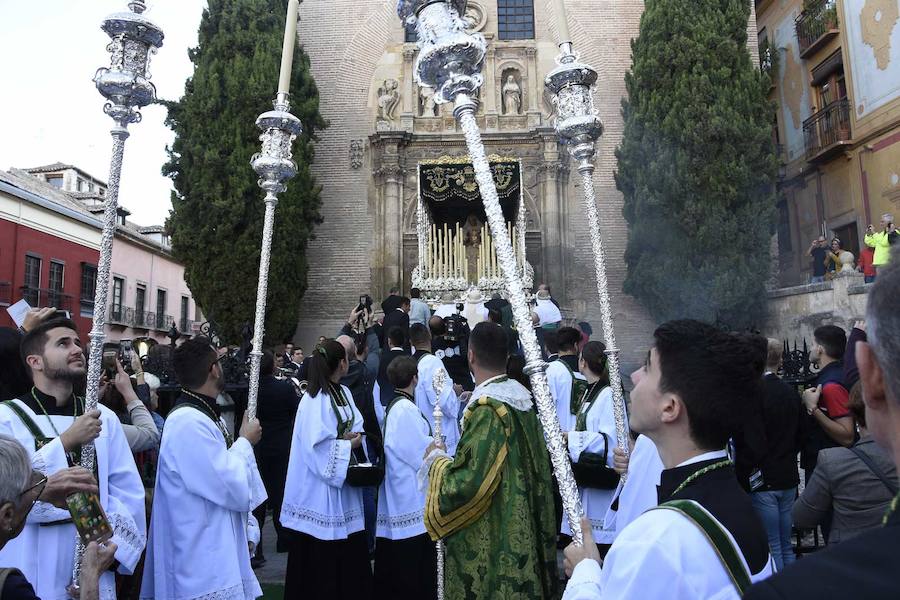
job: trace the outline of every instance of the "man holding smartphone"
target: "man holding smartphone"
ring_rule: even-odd
[[[75,383],[83,383],[86,373],[86,363],[75,325],[70,319],[52,318],[29,330],[21,343],[21,355],[31,374],[34,385],[28,393],[0,405],[0,432],[14,437],[29,450],[34,468],[50,476],[77,463],[82,445],[92,441],[95,445],[99,498],[113,532],[112,540],[116,545],[116,571],[131,575],[144,548],[146,538],[144,489],[120,423],[114,413],[102,405],[85,413],[84,399],[74,394]],[[73,565],[76,530],[69,512],[39,501],[29,514],[23,533],[0,550],[0,564],[18,567],[33,585],[38,596],[44,598],[65,598]],[[115,593],[114,573],[107,571],[100,579],[101,594],[108,596]]]
[[[888,264],[890,260],[890,248],[892,244],[896,244],[900,235],[897,231],[893,221],[893,216],[889,213],[884,213],[881,218],[881,231],[876,232],[872,224],[868,226],[864,240],[865,244],[874,249],[874,257],[872,262],[876,269],[884,266]]]

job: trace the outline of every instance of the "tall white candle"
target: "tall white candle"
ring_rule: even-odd
[[[289,0],[288,4],[282,54],[278,88],[278,94],[288,94],[289,92],[294,50],[297,36],[297,26],[298,20],[299,0]]]

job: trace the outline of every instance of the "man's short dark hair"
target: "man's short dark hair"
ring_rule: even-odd
[[[900,295],[900,245],[893,245],[890,264],[879,269],[877,278],[868,295],[866,316],[868,341],[871,347],[883,374],[886,396],[894,401],[900,401],[900,347],[900,312],[897,308],[897,299]]]
[[[845,352],[847,340],[845,331],[840,327],[833,325],[823,325],[815,329],[813,335],[814,339],[817,344],[822,346],[827,356],[835,360],[841,360]]]
[[[431,330],[432,336],[436,337],[444,335],[446,332],[446,326],[442,317],[434,315],[429,320],[429,329]]]
[[[431,339],[431,334],[428,327],[420,323],[416,323],[412,325],[411,324],[409,332],[410,342],[417,347],[424,345],[430,345]]]
[[[574,352],[577,348],[578,343],[581,341],[581,333],[575,328],[566,326],[558,329],[556,333],[556,338],[559,352],[560,351]]]
[[[403,347],[406,343],[406,335],[403,329],[399,327],[391,327],[388,333],[388,344],[392,347]]]
[[[500,311],[496,309],[492,308],[488,310],[488,320],[493,323],[502,324],[502,315]]]
[[[202,387],[206,383],[210,368],[217,358],[216,352],[211,346],[211,340],[203,336],[196,336],[185,341],[176,348],[173,354],[173,365],[178,381],[181,386],[189,389]]]
[[[395,286],[394,286],[390,288],[389,293],[391,295],[397,295],[401,292],[400,291],[399,287]]]
[[[487,322],[480,322],[472,329],[469,339],[469,347],[476,357],[477,362],[482,366],[487,369],[505,373],[507,360],[507,336],[502,327],[496,324]]]
[[[273,375],[275,371],[275,358],[274,353],[270,350],[264,350],[260,363],[260,375]]]
[[[417,299],[420,298],[421,293],[419,289],[419,288],[414,287],[410,289],[410,294],[411,298]]]
[[[548,354],[557,354],[559,351],[558,334],[558,330],[544,330],[543,340],[545,349]]]
[[[660,390],[677,394],[684,403],[688,417],[691,438],[701,449],[716,450],[724,448],[729,438],[740,426],[745,408],[761,394],[762,381],[756,364],[758,351],[747,338],[722,331],[708,324],[692,320],[675,320],[661,325],[654,333],[655,342],[661,375],[659,385]]]
[[[401,296],[400,299],[400,306],[403,306],[411,304],[411,300],[410,298],[405,296]]]
[[[392,360],[387,369],[387,376],[389,381],[395,389],[402,389],[408,387],[417,373],[417,363],[412,357],[402,356]]]
[[[48,320],[43,322],[25,334],[20,345],[20,355],[27,368],[27,357],[33,355],[38,355],[43,356],[44,349],[49,339],[49,331],[58,328],[68,328],[73,330],[77,333],[77,325],[70,319],[60,317]]]

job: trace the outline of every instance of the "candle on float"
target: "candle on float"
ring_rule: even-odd
[[[554,0],[554,14],[558,37],[558,45],[572,41],[567,22],[566,13],[564,5],[564,0]]]
[[[284,33],[281,63],[279,78],[278,89],[278,94],[289,94],[290,82],[295,44],[297,36],[297,29],[299,5],[299,0],[289,0],[287,9],[286,24]]]

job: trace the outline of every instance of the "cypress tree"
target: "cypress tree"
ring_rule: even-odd
[[[186,280],[205,316],[215,320],[224,341],[237,342],[243,323],[253,323],[264,212],[263,192],[250,165],[251,156],[261,148],[255,118],[270,107],[276,91],[285,18],[285,3],[280,0],[210,0],[200,23],[197,47],[188,51],[195,68],[193,75],[186,83],[184,96],[178,102],[168,102],[167,124],[176,133],[163,173],[173,179],[172,210],[167,222],[175,257],[184,263]],[[291,82],[291,110],[303,123],[303,132],[293,144],[293,158],[300,170],[279,196],[271,253],[265,332],[268,344],[294,332],[299,313],[299,302],[306,288],[307,263],[303,252],[319,218],[320,189],[310,171],[315,133],[326,125],[318,110],[318,92],[309,69],[309,60],[301,48],[295,51]]]
[[[623,100],[624,136],[618,152],[617,188],[625,195],[623,213],[630,229],[625,259],[628,268],[623,290],[638,299],[658,321],[688,317],[740,328],[753,324],[765,309],[765,286],[770,270],[770,240],[774,230],[776,161],[771,131],[773,109],[767,98],[768,82],[752,64],[746,43],[750,0],[646,0],[638,37],[632,41],[632,69],[626,76],[627,100]]]

